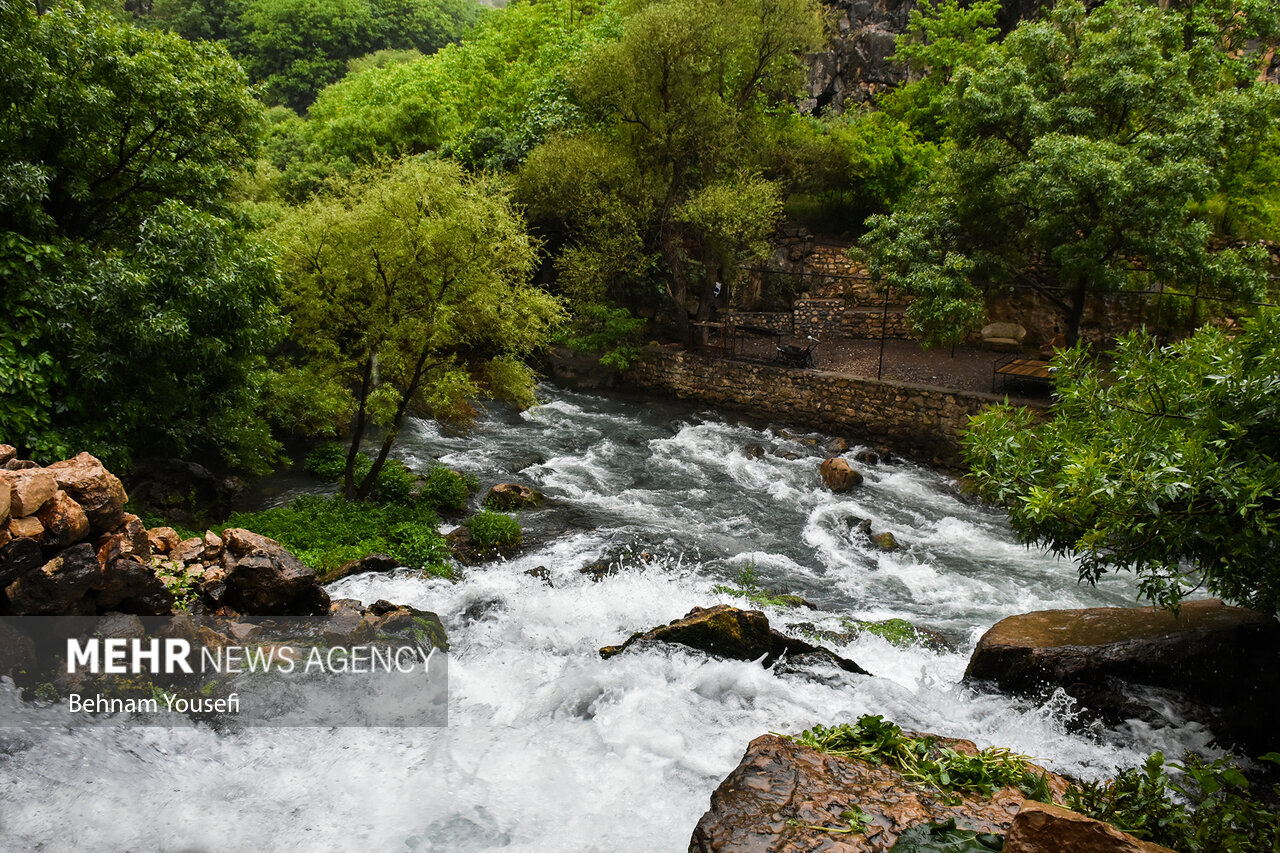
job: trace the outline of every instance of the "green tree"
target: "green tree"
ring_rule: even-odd
[[[1202,587],[1225,599],[1272,614],[1280,610],[1280,389],[1280,313],[1268,311],[1234,338],[1212,326],[1162,350],[1140,331],[1121,341],[1113,368],[1107,370],[1079,346],[1058,357],[1052,418],[1042,424],[1027,410],[1001,405],[973,419],[964,449],[980,493],[1005,505],[1019,538],[1079,559],[1080,578],[1093,582],[1108,571],[1129,570],[1136,574],[1143,595],[1162,605],[1175,606],[1190,587]]]
[[[759,246],[761,237],[777,221],[779,190],[755,174],[756,142],[764,138],[771,113],[795,93],[802,70],[800,56],[815,44],[821,29],[816,7],[807,0],[654,0],[627,7],[621,39],[598,45],[585,59],[574,80],[574,91],[594,132],[578,135],[598,164],[627,162],[631,178],[616,191],[600,183],[599,169],[585,176],[594,186],[576,194],[579,199],[600,201],[596,209],[582,208],[578,217],[549,224],[569,236],[567,249],[578,266],[593,266],[604,274],[609,259],[630,258],[613,240],[606,248],[610,257],[586,261],[593,252],[590,237],[603,231],[599,223],[630,216],[630,226],[620,230],[631,249],[639,239],[642,256],[657,256],[670,309],[682,337],[689,340],[688,301],[701,278],[700,318],[708,315],[715,281],[736,268],[732,255]],[[546,182],[533,175],[528,183]]]
[[[563,310],[557,300],[527,282],[537,254],[510,202],[493,186],[480,179],[467,179],[456,164],[408,157],[385,170],[365,169],[289,213],[272,231],[283,250],[286,279],[284,305],[292,320],[292,342],[306,355],[304,363],[316,377],[330,378],[354,398],[355,418],[343,481],[348,499],[368,497],[411,408],[415,407],[437,418],[465,420],[473,414],[469,400],[481,395],[505,398],[526,405],[532,403],[533,374],[521,359],[547,341]],[[361,443],[375,426],[384,430],[379,452],[365,478],[357,482],[355,464]]]
[[[0,346],[5,402],[0,407],[0,435],[44,459],[86,447],[119,466],[134,452],[191,454],[229,464],[260,469],[275,449],[253,406],[262,354],[280,335],[280,321],[273,302],[275,275],[270,253],[233,223],[225,194],[257,149],[262,109],[250,94],[242,71],[220,45],[191,43],[170,34],[139,29],[73,3],[52,3],[40,14],[33,4],[0,3],[0,39],[7,60],[0,76],[5,106],[0,114],[0,232]]]
[[[935,343],[953,343],[982,321],[981,288],[1021,283],[1040,289],[1064,314],[1069,338],[1074,341],[1088,295],[1170,281],[1220,295],[1255,296],[1263,283],[1259,253],[1247,250],[1209,251],[1212,227],[1191,209],[1213,194],[1216,170],[1231,152],[1280,116],[1280,93],[1271,85],[1238,82],[1226,57],[1208,39],[1198,38],[1186,49],[1180,17],[1152,6],[1112,0],[1088,13],[1075,1],[1060,3],[1044,21],[1024,22],[976,67],[960,66],[946,90],[947,123],[955,144],[912,204],[890,216],[872,217],[862,245],[874,275],[915,297],[909,313],[917,329]]]

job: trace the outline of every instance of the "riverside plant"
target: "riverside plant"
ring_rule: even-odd
[[[738,587],[726,585],[717,585],[712,588],[715,593],[744,599],[759,607],[771,607],[780,608],[802,606],[804,601],[800,596],[779,593],[759,587],[759,580],[753,564],[748,563],[739,570],[737,578]]]
[[[856,722],[828,727],[817,725],[789,739],[823,752],[892,768],[914,783],[946,793],[970,793],[989,796],[1002,787],[1016,787],[1031,799],[1048,802],[1052,800],[1045,773],[1037,774],[1028,767],[1029,757],[999,747],[989,747],[972,756],[942,745],[936,737],[906,735],[899,726],[876,715],[862,715]]]

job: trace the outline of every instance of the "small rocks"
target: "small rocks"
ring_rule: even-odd
[[[854,460],[869,465],[876,465],[880,463],[881,459],[880,455],[874,451],[865,449],[856,452],[853,456]]]
[[[841,455],[849,449],[849,444],[847,440],[840,437],[836,437],[826,442],[823,446],[823,450],[831,455]]]
[[[832,491],[838,493],[846,491],[859,485],[863,482],[862,474],[852,468],[846,460],[840,457],[831,457],[822,462],[820,468],[820,474],[825,485]]]
[[[751,459],[759,459],[764,457],[765,453],[763,446],[757,443],[752,443],[744,446],[741,451],[744,456]]]
[[[532,569],[525,570],[522,574],[541,580],[546,586],[554,588],[550,571],[546,566],[539,566]]]

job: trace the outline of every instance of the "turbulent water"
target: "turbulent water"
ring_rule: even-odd
[[[441,614],[452,640],[450,725],[441,729],[275,729],[225,735],[202,729],[0,730],[0,850],[152,851],[682,851],[713,790],[755,736],[877,713],[908,727],[1012,747],[1060,771],[1093,778],[1136,763],[1153,749],[1202,745],[1207,733],[1186,724],[1069,734],[1069,702],[1029,703],[974,691],[959,684],[972,644],[999,617],[1034,609],[1134,603],[1133,587],[1122,577],[1093,588],[1076,584],[1074,566],[1016,545],[1001,515],[963,501],[942,475],[901,461],[867,468],[863,487],[834,496],[818,481],[819,444],[830,438],[654,402],[612,399],[544,389],[548,403],[522,414],[492,410],[464,437],[418,422],[400,442],[401,458],[418,469],[437,459],[488,484],[504,481],[527,482],[547,495],[547,507],[523,514],[529,546],[518,558],[470,570],[459,584],[399,573],[351,577],[330,587],[332,597],[403,602]],[[763,587],[802,595],[821,609],[767,610],[772,623],[842,630],[841,618],[901,617],[940,631],[958,645],[955,654],[898,648],[869,634],[834,648],[875,675],[776,676],[755,663],[716,661],[674,650],[631,653],[603,662],[596,650],[700,606],[743,602],[715,589],[750,567]],[[864,518],[902,543],[898,552],[877,552],[856,530]],[[620,569],[597,583],[578,569],[601,560]],[[552,586],[524,572],[546,566]],[[758,459],[741,452],[754,443],[766,450]]]

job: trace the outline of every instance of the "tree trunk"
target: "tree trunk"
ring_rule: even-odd
[[[344,495],[347,500],[354,500],[356,496],[356,489],[354,481],[354,468],[360,445],[367,426],[367,418],[366,403],[371,392],[374,364],[374,354],[372,349],[367,356],[361,384],[358,412],[344,471]]]
[[[702,265],[706,274],[696,317],[700,322],[710,319],[715,297],[714,291],[716,282],[720,279],[721,271],[719,254],[715,250],[714,242],[704,238]]]
[[[424,348],[416,365],[414,371],[398,405],[393,421],[384,438],[378,455],[372,464],[369,472],[360,485],[355,498],[363,501],[371,494],[376,486],[378,475],[384,466],[392,446],[397,438],[409,405],[421,382],[421,377],[431,350]]]
[[[668,292],[673,304],[677,326],[682,345],[686,348],[691,347],[693,343],[687,307],[687,285],[685,273],[679,257],[679,238],[668,230],[663,233],[661,242],[663,255],[668,268]]]
[[[1066,344],[1073,347],[1079,338],[1079,333],[1088,293],[1087,281],[1082,275],[1076,282],[1072,292],[1072,297],[1066,319],[1067,324],[1066,335]]]

